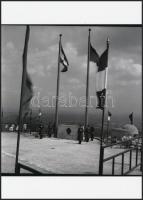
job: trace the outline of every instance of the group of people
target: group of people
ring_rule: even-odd
[[[77,139],[80,145],[82,141],[89,142],[89,140],[93,141],[94,137],[94,127],[90,127],[89,124],[85,129],[84,131],[84,127],[80,125],[78,129],[78,132]],[[51,137],[53,133],[53,128],[52,124],[49,124],[48,131],[48,137]],[[42,133],[43,126],[40,124],[39,129],[39,138],[41,139],[43,138]]]
[[[80,145],[83,140],[86,142],[90,142],[89,141],[90,138],[92,142],[94,138],[94,127],[90,127],[88,124],[87,126],[84,131],[84,127],[82,126],[81,125],[78,129],[78,138],[77,138]]]

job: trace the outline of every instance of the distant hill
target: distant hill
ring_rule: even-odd
[[[59,115],[59,123],[82,124],[84,124],[84,113],[72,113],[65,112],[67,113],[60,112]],[[113,115],[111,119],[111,126],[114,127],[120,127],[125,124],[129,123],[128,115],[127,117],[126,115],[120,116],[115,116]],[[17,124],[18,117],[18,113],[4,113],[2,120],[2,123],[6,123],[10,124],[14,123]],[[101,127],[101,111],[99,115],[91,113],[89,115],[89,124],[94,126]],[[41,115],[41,120],[43,124],[54,123],[54,112],[49,112],[48,114],[43,112],[42,117]],[[35,124],[39,124],[39,119],[38,114],[37,112],[33,112],[32,117],[32,123]],[[140,130],[141,130],[141,118],[136,116],[134,120],[134,123],[136,127]],[[26,120],[25,118],[25,123],[29,123],[29,116],[27,116]],[[107,119],[107,113],[105,116],[105,125],[106,127]]]

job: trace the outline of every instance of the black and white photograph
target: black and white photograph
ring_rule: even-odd
[[[119,27],[79,26],[8,26],[4,25],[2,28],[2,130],[2,173],[26,173],[29,171],[35,173],[32,169],[37,170],[37,173],[52,174],[89,174],[102,175],[110,174],[112,175],[119,174],[123,175],[128,174],[141,174],[141,85],[141,27]],[[15,161],[15,151],[16,153],[16,164]]]
[[[86,24],[36,24],[26,23],[24,24],[1,24],[1,83],[1,172],[2,176],[42,176],[46,177],[59,176],[83,176],[114,177],[118,176],[123,177],[142,177],[142,26],[136,25]]]

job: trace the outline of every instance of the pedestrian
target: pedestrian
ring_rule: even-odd
[[[51,123],[49,123],[48,128],[48,137],[51,137],[52,128]]]
[[[90,129],[90,133],[91,141],[93,141],[94,137],[94,127],[91,127]]]
[[[78,139],[80,145],[83,139],[83,129],[81,125],[78,129]]]
[[[39,136],[41,140],[43,138],[42,131],[43,126],[40,124],[39,127]]]
[[[90,126],[88,124],[87,127],[85,129],[85,141],[88,142],[89,142],[90,129]]]

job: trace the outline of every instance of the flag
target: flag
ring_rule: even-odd
[[[107,84],[107,72],[106,67],[107,69],[108,55],[108,49],[109,45],[108,44],[108,40],[107,43],[107,47],[104,52],[103,52],[99,58],[99,61],[97,56],[94,55],[95,59],[93,60],[97,60],[96,64],[97,64],[96,81],[96,87],[97,103],[97,109],[99,109],[103,110],[103,109],[105,105],[106,90]],[[97,57],[97,59],[95,58]]]
[[[94,48],[93,48],[91,44],[90,45],[90,61],[95,62],[97,64],[98,68],[98,72],[101,71],[105,70],[106,66],[107,68],[108,53],[108,45],[105,51],[104,51],[100,57],[97,52]]]
[[[112,115],[111,112],[108,111],[108,120],[109,122]]]
[[[30,102],[33,96],[33,85],[29,75],[27,72],[28,71],[26,71],[24,83],[24,87],[23,98],[22,103],[23,109],[23,113],[24,115],[28,114],[29,110],[29,108]]]
[[[90,45],[90,61],[94,62],[98,65],[100,57],[99,56],[95,49],[93,48],[91,44]]]
[[[63,49],[62,44],[61,45],[60,58],[60,63],[62,63],[64,67],[61,71],[62,72],[66,72],[68,69],[69,64],[66,56]]]
[[[130,123],[133,124],[133,112],[129,115]]]
[[[27,57],[28,43],[30,31],[30,29],[28,25],[26,31],[25,43],[23,55],[23,86],[22,103],[22,117],[24,117],[24,118],[28,115],[29,111],[30,102],[33,96],[33,85],[30,77],[27,71]]]
[[[104,110],[105,100],[106,89],[102,89],[104,90],[98,91],[96,92],[97,98],[97,107],[95,108],[100,109],[102,110],[103,108]]]
[[[106,66],[107,68],[108,53],[108,47],[102,54],[100,57],[99,62],[97,64],[98,68],[98,72],[105,70]]]

